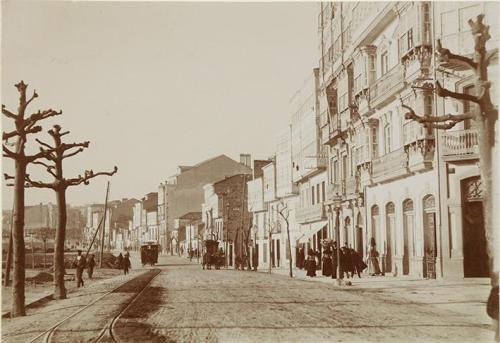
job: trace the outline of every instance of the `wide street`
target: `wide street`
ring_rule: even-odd
[[[35,341],[41,341],[45,331],[72,314],[80,311],[50,333],[49,341],[60,342],[94,341],[102,333],[102,341],[131,342],[135,341],[162,342],[321,342],[332,341],[429,342],[433,341],[466,342],[491,341],[492,333],[487,323],[473,316],[398,297],[377,289],[349,287],[338,288],[331,284],[292,279],[282,275],[230,270],[202,270],[201,266],[179,257],[162,257],[154,268],[147,267],[142,270],[135,268],[132,275],[115,277],[103,285],[97,283],[70,295],[68,300],[50,302],[43,306],[29,310],[27,318],[3,319],[3,340],[15,342],[30,341],[37,336],[41,336]],[[106,332],[112,326],[112,335]],[[119,287],[129,280],[133,281]]]

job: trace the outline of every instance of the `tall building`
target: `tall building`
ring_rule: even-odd
[[[322,143],[327,145],[329,155],[327,196],[329,219],[329,234],[336,235],[334,199],[340,201],[340,244],[345,242],[366,255],[369,241],[373,238],[380,253],[382,268],[385,273],[425,277],[465,275],[461,269],[466,265],[463,253],[471,251],[461,239],[466,230],[457,225],[463,215],[464,202],[459,191],[461,184],[477,184],[478,169],[474,169],[474,147],[477,143],[472,132],[457,132],[468,127],[457,128],[443,133],[424,128],[416,122],[405,119],[406,110],[402,105],[409,105],[420,115],[436,115],[464,110],[471,104],[454,104],[454,111],[449,100],[438,99],[431,88],[437,78],[448,88],[470,91],[471,74],[456,69],[442,77],[441,70],[450,66],[438,64],[434,58],[435,38],[443,37],[443,45],[449,43],[456,52],[470,52],[472,37],[466,21],[479,13],[486,13],[486,24],[497,25],[491,14],[499,12],[497,3],[394,2],[335,2],[319,4],[320,74],[320,119]],[[467,140],[462,157],[458,150],[452,151],[461,140]],[[450,163],[457,164],[460,175],[450,175]],[[498,47],[498,38],[493,37],[490,48]]]
[[[215,157],[201,162],[193,166],[179,166],[177,174],[171,177],[165,182],[160,184],[158,189],[159,197],[159,224],[162,235],[160,241],[166,242],[161,246],[172,252],[172,232],[174,228],[174,220],[187,213],[192,212],[199,212],[204,200],[204,191],[203,187],[207,184],[212,183],[230,176],[238,174],[251,174],[251,168],[224,155],[220,155]],[[242,161],[247,161],[247,157],[243,157]]]

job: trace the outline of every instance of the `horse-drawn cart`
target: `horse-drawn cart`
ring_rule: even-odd
[[[204,252],[202,262],[203,269],[211,269],[212,266],[215,266],[216,269],[220,269],[220,267],[224,265],[224,253],[218,248],[219,242],[214,240],[203,240]]]

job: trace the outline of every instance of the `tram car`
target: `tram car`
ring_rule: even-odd
[[[214,240],[205,240],[204,242],[203,240],[204,252],[202,262],[203,269],[211,269],[211,266],[216,266],[217,265],[218,241]]]
[[[147,263],[153,266],[158,262],[158,256],[160,248],[159,244],[155,241],[147,241],[149,242],[144,242],[141,246],[140,253],[141,251],[141,262],[144,267]]]

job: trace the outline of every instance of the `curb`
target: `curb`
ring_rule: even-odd
[[[47,302],[53,299],[53,294],[49,294],[49,295],[44,296],[26,305],[25,304],[25,309],[27,309],[32,308]],[[2,313],[2,319],[9,318],[11,318],[11,311],[7,311],[9,312]]]

